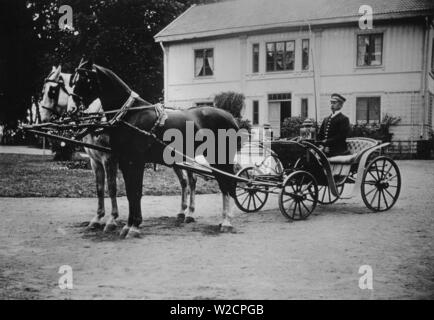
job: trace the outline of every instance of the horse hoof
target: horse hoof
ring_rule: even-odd
[[[223,233],[233,233],[234,231],[234,227],[232,226],[220,225],[220,232]]]
[[[177,222],[179,223],[183,223],[185,219],[185,214],[181,213],[180,212],[177,216]]]
[[[92,231],[93,231],[97,230],[102,229],[102,224],[98,222],[93,222],[89,223],[89,224],[86,229]]]
[[[127,235],[126,234],[126,239],[139,238],[141,234],[139,229],[132,227],[129,231]]]
[[[109,223],[108,225],[107,223],[103,231],[105,233],[115,230],[118,225],[115,223]]]
[[[193,217],[186,217],[185,222],[185,223],[189,224],[187,223],[191,223],[195,222],[195,219]]]
[[[120,234],[120,236],[122,239],[126,237],[129,232],[130,228],[128,226],[124,226],[121,231]]]

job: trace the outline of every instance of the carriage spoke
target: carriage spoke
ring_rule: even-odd
[[[247,195],[244,199],[244,200],[241,205],[243,208],[245,203],[249,197],[249,195]]]
[[[262,199],[255,193],[254,195],[258,200],[260,203],[261,205],[263,203]]]
[[[298,186],[298,191],[302,191],[301,190],[303,186],[304,178],[305,178],[303,175],[300,183]]]
[[[373,197],[370,202],[371,207],[376,197],[378,190],[379,189],[375,189],[376,191],[373,196]]]
[[[377,180],[380,180],[380,173],[379,172],[377,163],[375,161],[375,168],[377,176]]]
[[[303,206],[307,211],[307,212],[311,212],[310,211],[306,206],[303,201],[302,203],[301,201],[301,203]]]
[[[321,202],[324,202],[325,195],[326,193],[326,188],[328,188],[324,186],[322,189],[323,191],[324,189]]]
[[[249,192],[244,190],[246,189],[240,189],[245,191],[241,193],[237,193],[237,196],[241,196]]]
[[[371,171],[369,171],[367,172],[371,175],[374,180],[374,181],[378,181],[378,179],[373,175]]]
[[[367,196],[373,192],[374,191],[378,189],[375,187],[373,188],[367,193],[366,192],[366,196]]]
[[[292,219],[294,219],[295,214],[297,207],[298,204],[295,200],[294,205],[295,203],[292,214]]]
[[[385,200],[386,208],[389,206],[387,201],[383,190],[381,192],[383,196],[384,202]]]
[[[257,207],[254,195],[251,195],[253,201],[254,209],[258,208]]]
[[[303,194],[306,190],[307,190],[312,186],[313,182],[311,182],[307,185],[306,186],[302,191]]]
[[[379,210],[381,206],[380,204],[381,198],[381,189],[378,194],[378,204],[377,209]]]
[[[251,197],[250,193],[248,197],[249,197],[248,205],[247,203],[247,209],[250,210]]]
[[[386,189],[383,190],[385,191],[389,194],[392,199],[394,199],[394,196]]]

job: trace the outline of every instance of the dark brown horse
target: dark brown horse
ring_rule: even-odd
[[[116,181],[118,164],[116,157],[110,153],[99,151],[94,149],[84,148],[90,158],[92,168],[96,178],[96,187],[98,199],[98,204],[97,213],[92,219],[89,224],[90,229],[101,226],[105,224],[104,231],[110,231],[118,225],[117,220],[118,216],[117,195],[117,185]],[[70,85],[71,74],[61,72],[61,65],[54,67],[44,83],[42,93],[40,117],[41,122],[47,122],[55,115],[63,115],[66,113],[68,101],[71,97],[69,93],[73,91]],[[179,219],[187,223],[194,222],[195,196],[196,183],[197,179],[195,175],[190,172],[186,173],[178,167],[173,167],[174,171],[180,182],[181,188],[181,207],[178,215]],[[99,146],[109,147],[109,138],[108,134],[88,134],[81,139],[87,143]],[[112,207],[112,211],[111,215],[106,222],[103,221],[105,214],[104,192],[105,186],[105,178],[107,178],[108,193],[111,199]],[[102,106],[100,100],[96,98],[84,112],[96,113],[103,112]],[[189,205],[187,202],[188,192],[190,200]]]
[[[134,237],[140,235],[139,226],[142,221],[141,203],[144,163],[157,163],[171,166],[163,156],[166,146],[162,142],[164,133],[169,129],[178,129],[182,134],[184,147],[192,141],[187,141],[187,122],[194,122],[194,132],[204,129],[211,131],[216,138],[220,129],[238,131],[238,127],[233,117],[227,112],[217,108],[209,107],[201,107],[184,110],[167,110],[167,118],[162,126],[156,125],[160,118],[158,112],[155,107],[151,106],[146,107],[146,101],[135,95],[130,88],[117,76],[109,69],[85,61],[79,65],[72,79],[73,99],[69,99],[68,111],[74,112],[82,105],[87,106],[96,99],[100,99],[105,111],[124,109],[125,113],[114,115],[120,121],[113,121],[114,125],[106,131],[110,137],[111,148],[119,159],[119,165],[124,177],[129,207],[129,215],[127,224],[121,232],[121,237]],[[232,231],[230,197],[235,197],[236,180],[216,172],[214,175],[223,194],[223,220],[221,224],[221,232]],[[234,170],[233,160],[237,150],[228,146],[215,143],[214,151],[215,159],[225,159],[216,163],[209,161],[211,166],[221,171],[233,174]],[[135,130],[132,126],[146,132],[152,132],[156,136],[146,135]],[[193,142],[195,150],[200,143]],[[224,158],[218,155],[224,152]],[[141,105],[145,108],[138,110]],[[209,156],[205,155],[206,160]]]

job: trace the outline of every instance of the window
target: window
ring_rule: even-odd
[[[197,107],[203,107],[207,106],[212,107],[214,106],[213,102],[196,102],[195,105]]]
[[[253,125],[258,125],[259,123],[259,101],[253,101]]]
[[[195,77],[210,76],[212,76],[214,68],[213,49],[202,49],[200,50],[195,50]]]
[[[308,116],[308,99],[306,98],[302,98],[301,101],[301,112],[300,114],[302,118],[307,118]]]
[[[292,96],[291,93],[277,93],[273,94],[268,94],[268,100],[271,101],[280,101],[291,100]]]
[[[252,68],[252,72],[255,73],[259,72],[259,44],[253,44],[252,51],[252,57],[253,63]]]
[[[303,39],[302,42],[302,70],[308,70],[309,68],[309,39]]]
[[[368,34],[364,35],[358,35],[357,40],[357,66],[378,66],[382,65],[383,38],[383,34]]]
[[[266,44],[266,59],[267,71],[273,71],[294,70],[294,61],[295,41],[288,41],[286,42],[274,42]]]
[[[365,97],[361,98],[356,98],[356,121],[360,123],[380,123],[380,97]]]

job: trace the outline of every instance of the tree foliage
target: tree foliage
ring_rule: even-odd
[[[24,118],[27,109],[31,104],[31,97],[39,94],[42,87],[42,83],[53,65],[62,64],[63,72],[72,72],[83,55],[93,58],[96,63],[110,68],[122,78],[146,100],[156,101],[162,96],[163,82],[163,56],[161,48],[154,40],[154,36],[190,6],[194,3],[216,2],[213,0],[50,0],[0,0],[0,34],[4,40],[0,54],[0,123]],[[61,5],[69,5],[73,10],[73,29],[68,28],[61,30],[58,23],[62,13],[58,12]]]

